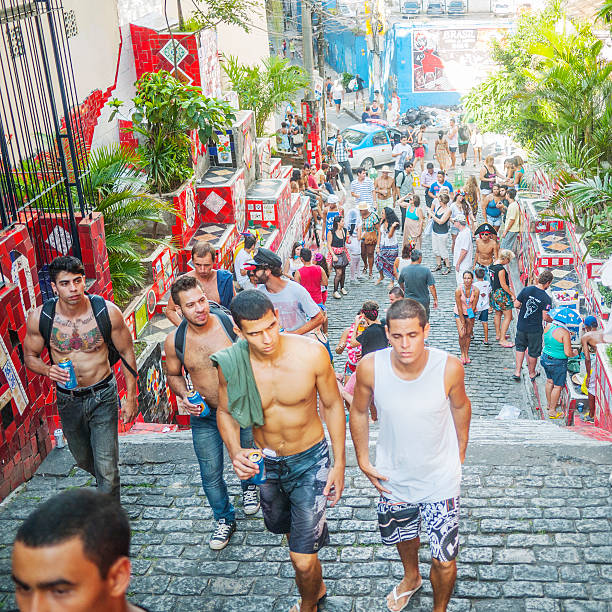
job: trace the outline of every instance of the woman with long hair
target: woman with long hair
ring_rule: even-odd
[[[455,291],[455,301],[454,312],[459,338],[459,343],[461,354],[461,362],[465,365],[471,363],[469,356],[469,352],[475,319],[476,308],[479,296],[479,289],[473,286],[473,273],[467,269],[463,274],[462,278],[463,282]]]
[[[411,243],[418,249],[421,250],[422,236],[424,227],[425,217],[423,210],[420,206],[420,199],[418,195],[412,195],[408,201],[408,206],[406,210],[404,225],[403,244],[404,246]]]
[[[498,177],[502,179],[504,178],[496,169],[493,156],[489,155],[485,159],[484,163],[480,171],[479,175],[481,196],[485,196],[491,193]]]
[[[340,215],[333,219],[332,231],[328,232],[327,239],[328,254],[327,255],[327,263],[333,267],[335,271],[334,282],[334,290],[333,297],[339,299],[348,293],[344,287],[346,267],[350,264],[350,256],[346,246],[347,240],[347,231],[344,226],[344,217]]]
[[[415,248],[413,242],[403,243],[401,257],[397,257],[394,263],[394,275],[396,280],[399,280],[399,277],[403,268],[411,264],[411,254],[414,248]]]
[[[449,230],[451,211],[449,204],[450,199],[447,193],[441,193],[437,199],[437,205],[433,211],[426,207],[426,211],[433,221],[432,230],[432,249],[433,253],[436,258],[436,267],[431,271],[435,272],[442,269],[442,263],[445,267],[441,274],[446,275],[450,272],[448,245],[447,240]]]
[[[513,305],[516,298],[510,287],[508,270],[504,267],[514,258],[514,253],[506,248],[499,251],[498,257],[489,268],[492,291],[492,304],[495,311],[494,321],[496,333],[496,338],[501,346],[505,348],[512,348],[515,344],[508,341],[506,336],[513,316]]]
[[[434,156],[438,163],[441,170],[446,172],[450,166],[451,162],[451,154],[448,142],[444,135],[444,131],[440,130],[438,133],[438,138],[435,142],[434,149]]]
[[[465,191],[461,190],[456,190],[452,205],[451,206],[451,217],[453,220],[459,215],[464,215],[467,221],[468,226],[473,234],[475,230],[475,221],[470,207],[465,198]],[[451,227],[452,247],[454,251],[455,241],[459,231],[454,226]]]
[[[425,134],[426,127],[425,125],[421,125],[417,133],[416,128],[413,132],[415,165],[419,162],[421,174],[424,170],[424,163],[426,144],[426,132]]]
[[[300,269],[304,265],[300,258],[300,253],[302,246],[302,242],[297,241],[293,243],[289,257],[285,264],[283,271],[285,275],[292,279],[294,279],[295,272]]]
[[[400,227],[400,222],[392,208],[386,206],[382,212],[381,222],[377,245],[375,250],[376,254],[375,260],[377,268],[379,272],[379,277],[374,284],[379,284],[386,276],[390,281],[390,287],[393,287],[394,273],[394,265],[395,261],[398,256],[399,249],[396,231]]]
[[[476,219],[478,211],[479,202],[481,198],[481,193],[475,176],[472,175],[467,178],[466,183],[464,187],[465,193],[465,198],[472,210],[473,217]]]

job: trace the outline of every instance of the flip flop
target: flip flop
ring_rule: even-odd
[[[300,612],[301,604],[302,599],[299,599],[297,603],[293,606],[292,607],[289,612]],[[317,612],[319,612],[319,607],[325,600],[327,596],[327,591],[325,594],[321,596],[317,602]]]
[[[414,590],[408,591],[397,595],[397,586],[394,587],[392,593],[396,604],[399,599],[403,597],[408,597],[404,603],[400,608],[396,610],[392,610],[387,603],[387,609],[391,612],[401,612],[408,604],[411,598],[422,586],[422,581]]]
[[[521,381],[521,376],[513,375],[512,378],[514,381],[519,382]]]
[[[541,372],[539,371],[532,377],[530,376],[531,383],[532,382],[534,382],[536,378],[540,376]]]
[[[549,413],[548,418],[551,419],[559,419],[564,417],[565,416],[564,412],[558,412],[554,415],[550,415]]]
[[[500,341],[500,346],[503,348],[513,348],[515,346],[514,343],[503,343],[503,345]]]

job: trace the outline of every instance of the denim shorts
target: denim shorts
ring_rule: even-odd
[[[540,360],[548,380],[552,380],[554,386],[564,387],[566,383],[567,371],[567,365],[568,361],[567,358],[561,359],[552,357],[543,352]]]
[[[489,314],[489,313],[488,309],[486,309],[481,311],[477,312],[477,320],[483,322],[483,323],[488,322]]]
[[[326,512],[327,499],[323,492],[326,485],[330,464],[327,440],[323,440],[310,448],[298,454],[273,458],[265,457],[266,481],[260,485],[261,504],[266,528],[273,533],[282,534],[289,534],[289,548],[292,552],[304,554],[315,554],[322,547],[329,543],[329,534],[325,516]]]
[[[423,519],[427,530],[432,557],[443,562],[449,562],[456,558],[459,548],[459,517],[460,497],[455,497],[437,502],[425,502],[414,504],[401,502],[397,503],[391,501],[381,495],[377,507],[379,527],[383,544],[392,545],[417,538],[420,533],[421,519]]]

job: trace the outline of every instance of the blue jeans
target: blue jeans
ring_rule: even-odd
[[[59,391],[57,393],[57,406],[63,429],[70,450],[78,466],[95,476],[98,488],[102,492],[110,494],[120,499],[120,484],[118,464],[119,455],[118,446],[118,421],[119,401],[116,379],[112,375],[107,384],[99,390],[88,392],[86,387],[77,390],[84,395],[77,396]]]
[[[210,414],[205,417],[191,416],[190,420],[194,449],[199,463],[203,489],[213,512],[215,520],[224,519],[229,522],[235,522],[235,513],[234,508],[229,499],[227,487],[223,477],[223,442],[217,426],[216,415],[216,410],[211,409]],[[251,429],[240,429],[240,440],[242,448],[254,448],[254,443]],[[246,481],[241,481],[242,491],[246,490],[249,486]]]

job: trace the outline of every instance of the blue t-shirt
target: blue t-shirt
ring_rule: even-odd
[[[518,317],[517,324],[517,330],[525,332],[542,332],[542,313],[550,310],[552,306],[552,301],[550,296],[543,290],[535,286],[529,286],[521,290],[516,299],[521,302],[521,306]]]
[[[432,184],[429,191],[435,197],[437,196],[439,192],[442,187],[446,187],[449,189],[450,193],[453,193],[453,188],[452,184],[448,181],[444,181],[444,182],[441,186],[436,180],[436,182]]]

